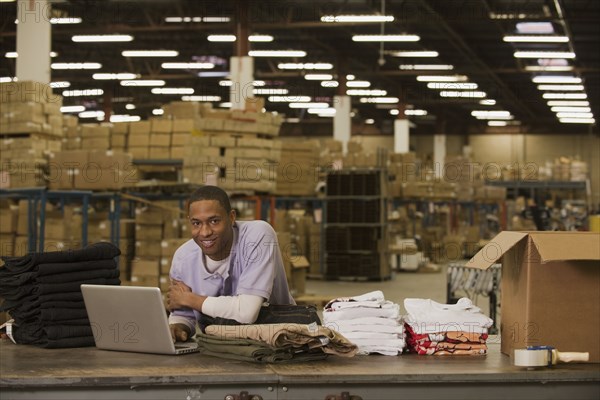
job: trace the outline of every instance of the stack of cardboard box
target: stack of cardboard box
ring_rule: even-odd
[[[232,136],[223,134],[224,135],[202,136],[190,135],[189,140],[185,148],[183,176],[185,181],[190,183],[215,185],[229,191],[248,191],[272,193],[275,189],[276,185],[277,165],[280,159],[280,140]]]
[[[60,109],[62,102],[62,96],[54,95],[50,86],[37,82],[25,81],[5,83],[0,84],[0,145],[0,188],[14,188],[44,186],[46,181],[44,177],[47,166],[47,153],[61,149],[61,139],[63,135],[63,119]]]
[[[137,182],[137,171],[132,162],[131,154],[110,150],[71,150],[58,152],[51,155],[49,166],[48,182],[51,189],[110,190],[117,190],[127,186],[131,186]]]
[[[50,136],[63,137],[63,121],[60,109],[63,101],[62,96],[54,94],[50,86],[39,82],[25,81],[17,82],[0,83],[0,134],[23,134],[42,133]]]
[[[320,146],[318,141],[314,140],[310,140],[299,143],[288,141],[282,143],[280,162],[277,169],[276,194],[286,196],[314,196],[319,179]]]
[[[17,231],[18,217],[19,217],[18,206],[12,202],[3,200],[0,204],[0,256],[13,256],[14,254],[15,239]]]

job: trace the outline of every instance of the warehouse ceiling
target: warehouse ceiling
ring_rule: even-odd
[[[213,106],[229,101],[232,87],[222,85],[230,69],[230,58],[242,51],[244,42],[210,42],[207,35],[243,33],[273,36],[271,42],[249,42],[249,50],[301,50],[307,54],[302,57],[254,57],[255,89],[280,91],[293,100],[308,96],[311,101],[332,104],[336,95],[343,94],[344,77],[369,83],[369,87],[347,87],[356,90],[383,90],[392,103],[373,103],[375,95],[351,95],[354,122],[366,132],[391,134],[396,111],[405,107],[415,133],[444,133],[453,134],[491,132],[575,133],[599,132],[595,123],[562,123],[545,96],[562,92],[541,90],[532,78],[543,76],[580,77],[583,88],[572,92],[588,101],[594,118],[600,115],[600,2],[596,0],[408,0],[246,1],[222,0],[216,1],[152,0],[140,1],[75,1],[51,1],[53,17],[82,18],[79,24],[52,24],[52,50],[58,54],[51,62],[96,62],[103,66],[97,70],[52,70],[52,82],[68,81],[71,86],[65,90],[103,89],[103,96],[65,97],[65,105],[84,105],[88,110],[112,108],[113,114],[151,116],[153,110],[168,102],[181,99],[182,95],[153,94],[151,88],[91,78],[94,73],[135,73],[139,79],[165,80],[164,88],[188,88],[196,96],[220,96]],[[291,108],[288,102],[267,101],[266,110],[284,113],[290,122],[284,132],[307,135],[331,130],[332,118],[309,113],[306,108]],[[16,7],[14,3],[0,3],[3,53],[16,51]],[[516,25],[529,22],[543,23],[533,27],[550,29],[550,35],[569,37],[565,43],[524,43],[503,41],[504,36],[531,33],[531,25]],[[133,41],[114,43],[74,43],[72,35],[120,34],[133,36]],[[393,21],[382,23],[323,22],[323,16],[376,15],[393,16]],[[356,42],[353,35],[418,35],[419,40],[412,42]],[[516,51],[573,52],[575,58],[557,59],[519,58],[513,56]],[[169,58],[123,57],[122,50],[177,50],[178,56]],[[329,63],[333,68],[326,70],[293,70],[280,68],[280,63]],[[215,66],[205,70],[163,68],[164,62],[211,63]],[[0,58],[0,77],[15,77],[16,58]],[[423,75],[453,75],[464,81],[429,83],[421,80]],[[397,51],[437,51],[438,57],[397,57]],[[473,111],[507,111],[493,122],[473,116]],[[317,80],[306,80],[306,74],[330,74],[339,87]],[[418,70],[414,65],[449,65],[448,70]],[[475,91],[468,94],[458,85],[477,84]],[[453,92],[466,97],[443,97],[441,92]],[[542,71],[547,66],[568,71]],[[247,32],[238,22],[247,18]],[[270,95],[256,94],[267,99]]]

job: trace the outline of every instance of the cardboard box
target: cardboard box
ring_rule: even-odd
[[[521,349],[531,345],[547,345],[563,351],[574,352],[589,352],[591,362],[600,362],[600,310],[600,234],[592,232],[521,232],[503,231],[481,249],[466,265],[485,270],[502,258],[501,303],[501,352],[513,356],[515,349]]]
[[[303,256],[296,256],[291,258],[292,274],[291,280],[292,282],[292,288],[291,288],[295,295],[304,294],[305,292],[306,276],[309,269],[310,265],[307,258]]]

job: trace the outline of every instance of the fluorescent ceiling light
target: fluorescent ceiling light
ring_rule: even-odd
[[[182,101],[187,101],[208,102],[214,102],[221,101],[221,97],[219,96],[212,96],[204,95],[206,96],[196,95],[192,95],[190,96],[182,96]]]
[[[121,52],[122,56],[127,57],[175,57],[179,55],[178,51],[172,50],[127,50]]]
[[[82,22],[82,18],[76,17],[63,17],[59,18],[51,18],[50,21],[51,24],[78,24]]]
[[[330,63],[279,63],[278,66],[279,69],[291,69],[295,70],[296,69],[319,70],[328,70],[333,68],[333,65]]]
[[[222,77],[226,77],[231,73],[228,71],[202,71],[197,74],[198,77],[207,78]]]
[[[416,42],[420,40],[420,37],[417,35],[354,35],[352,38],[353,41],[358,42]]]
[[[125,107],[128,110],[132,110],[136,109],[136,106],[134,104],[128,103],[130,104],[126,104]]]
[[[586,107],[562,106],[553,106],[555,107],[551,107],[551,111],[554,112],[591,112],[591,108],[590,107]]]
[[[232,86],[233,84],[234,83],[230,80],[223,80],[219,81],[219,86],[228,87]],[[261,87],[266,85],[266,82],[261,80],[256,80],[258,81],[253,81],[252,84],[255,87]]]
[[[438,57],[439,53],[436,51],[393,51],[389,53],[391,56],[398,57]]]
[[[285,95],[289,93],[289,90],[284,88],[257,88],[253,89],[253,94],[260,95]]]
[[[389,22],[394,22],[394,16],[378,15],[336,15],[338,16],[331,15],[321,16],[321,22],[334,23],[366,23]]]
[[[468,77],[464,75],[420,75],[416,77],[416,81],[425,82],[464,82],[468,80]]]
[[[582,85],[561,85],[543,84],[537,86],[538,90],[545,91],[581,91],[585,90],[584,86]]]
[[[322,80],[320,81],[327,80],[332,80],[333,76],[330,74],[307,74],[303,77],[307,80]]]
[[[6,58],[18,58],[18,53],[16,52],[6,52],[5,55]],[[58,56],[58,53],[52,51],[49,53],[50,57],[54,58]]]
[[[525,34],[552,34],[555,32],[553,26],[551,22],[520,22],[516,24],[516,29],[518,33]]]
[[[52,82],[49,84],[51,88],[67,88],[71,86],[70,82],[66,81],[55,81],[57,82]]]
[[[218,107],[225,108],[231,108],[233,104],[231,103],[233,102],[222,102],[218,104]]]
[[[310,102],[312,97],[308,96],[298,96],[290,95],[288,96],[270,96],[266,99],[270,102]]]
[[[295,117],[293,118],[286,118],[285,121],[287,123],[299,123],[300,121],[300,119]]]
[[[136,74],[130,73],[96,73],[91,76],[95,80],[130,80],[135,79],[138,77]]]
[[[329,81],[323,81],[321,82],[321,86],[327,88],[334,88],[339,86],[339,82],[337,81],[331,80]]]
[[[434,64],[404,64],[399,66],[400,71],[401,70],[453,70],[454,66],[452,65]]]
[[[390,116],[391,115],[395,115],[393,116],[399,115],[399,110],[397,109],[393,109],[389,111]]]
[[[248,36],[248,40],[251,42],[272,42],[274,39],[274,37],[270,35],[255,34]]]
[[[399,98],[395,97],[362,97],[364,98],[360,98],[360,102],[363,103],[371,103],[388,104],[392,104],[399,103]]]
[[[51,66],[52,69],[63,70],[77,70],[100,69],[103,65],[99,63],[86,62],[88,63],[52,63]]]
[[[577,106],[588,107],[589,105],[589,101],[567,100],[551,100],[547,102],[547,105],[551,107],[556,106]]]
[[[503,110],[475,110],[471,112],[471,116],[480,117],[502,117],[509,116],[511,115],[509,111]]]
[[[248,56],[257,57],[305,57],[307,52],[299,50],[252,50],[248,52]]]
[[[560,118],[559,121],[561,123],[577,123],[590,124],[594,124],[596,119],[592,118]]]
[[[213,23],[226,23],[231,21],[231,18],[229,17],[203,17],[202,20],[202,22]]]
[[[365,81],[354,80],[346,82],[346,86],[350,88],[364,88],[372,86],[370,85],[372,84],[368,81]]]
[[[330,115],[335,115],[335,108],[331,108],[327,107],[329,108],[308,108],[307,111],[310,114],[314,114],[323,115],[323,116],[327,115],[332,116]]]
[[[508,35],[503,38],[504,42],[532,43],[564,43],[569,42],[569,38],[566,36],[560,36],[554,35],[550,36],[536,35]]]
[[[346,76],[346,80],[351,81],[349,80],[353,80],[355,79],[355,75],[351,74],[347,74]]]
[[[111,115],[110,118],[110,122],[136,122],[141,120],[141,116],[125,115]]]
[[[325,102],[293,102],[289,103],[289,108],[307,108],[305,109],[312,108],[317,108],[322,109],[329,108],[329,104]]]
[[[370,125],[374,124],[375,122],[375,120],[371,118],[367,119],[364,120],[365,124]]]
[[[100,96],[104,93],[102,89],[86,89],[82,90],[66,90],[62,92],[62,96],[67,97],[72,97],[93,96]]]
[[[587,94],[585,93],[544,93],[543,96],[544,99],[571,99],[580,100],[587,99]]]
[[[578,77],[568,76],[553,76],[547,75],[549,76],[536,76],[531,80],[535,83],[557,83],[574,84],[578,84],[582,82],[582,79]]]
[[[134,37],[130,35],[123,35],[115,34],[113,35],[109,34],[107,35],[76,35],[72,36],[72,41],[80,43],[89,42],[128,42],[133,41]]]
[[[487,122],[488,127],[489,126],[496,126],[500,127],[503,126],[507,126],[508,124],[508,122],[507,121],[503,121],[491,120]]]
[[[426,87],[430,89],[445,90],[474,90],[478,88],[478,85],[475,83],[462,83],[440,82],[428,82]]]
[[[466,98],[484,98],[488,95],[485,92],[481,91],[441,91],[440,94],[441,97],[445,97]]]
[[[537,65],[539,66],[525,66],[524,70],[531,72],[566,72],[571,71],[575,68],[572,66],[541,66]]]
[[[424,116],[428,114],[429,113],[425,110],[421,109],[406,109],[403,113],[407,116]]]
[[[190,62],[167,62],[161,64],[161,68],[166,69],[211,69],[215,67],[214,63]]]
[[[194,89],[192,88],[153,88],[152,90],[151,88],[151,93],[156,94],[164,94],[168,95],[183,94],[189,95],[194,93]]]
[[[543,59],[552,58],[571,59],[576,57],[574,52],[561,52],[539,51],[517,51],[513,54],[515,58],[534,58]]]
[[[104,118],[105,113],[103,112],[105,111],[85,111],[78,114],[79,119],[80,118],[96,118],[100,119]]]
[[[85,111],[85,107],[81,105],[75,105],[73,106],[64,106],[60,107],[61,114],[62,113],[66,113],[77,112],[77,113]]]
[[[592,118],[594,117],[593,113],[589,112],[585,113],[573,112],[559,112],[555,114],[559,119],[562,118]]]
[[[496,100],[492,99],[483,99],[485,100],[480,100],[479,103],[480,105],[484,105],[489,106],[494,105],[496,104]]]
[[[235,42],[236,40],[236,36],[234,35],[224,35],[226,34],[219,35],[216,34],[212,35],[208,35],[206,39],[210,42]]]
[[[164,114],[164,110],[161,108],[157,109],[153,109],[152,112],[153,115],[162,115]]]
[[[346,95],[353,96],[385,96],[387,95],[387,91],[383,90],[375,89],[350,89],[346,91]]]
[[[166,85],[164,80],[123,80],[121,81],[120,82],[121,86],[134,87],[151,87],[162,86]]]

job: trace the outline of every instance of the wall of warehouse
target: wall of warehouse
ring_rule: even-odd
[[[487,134],[483,135],[447,135],[446,140],[446,154],[451,155],[463,154],[463,146],[469,146],[473,161],[483,164],[490,163],[504,165],[517,164],[533,168],[545,167],[559,157],[568,157],[578,159],[588,164],[588,173],[591,185],[590,196],[590,201],[595,209],[599,209],[600,199],[600,138],[596,135],[576,135],[568,136],[564,135],[522,134]],[[433,135],[411,135],[410,140],[410,148],[415,151],[421,160],[431,160],[433,153]],[[393,149],[393,137],[388,135],[369,135],[360,137],[365,152],[376,152],[378,148]],[[290,140],[298,141],[297,137]]]

